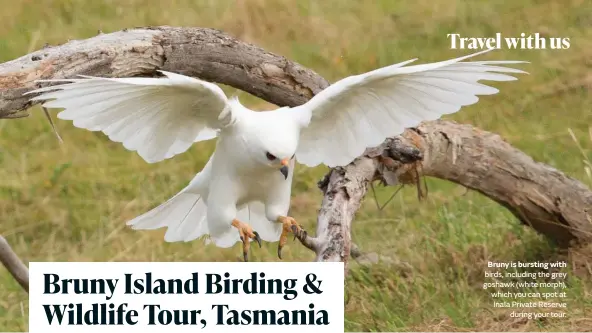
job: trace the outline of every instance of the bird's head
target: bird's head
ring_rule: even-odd
[[[255,155],[259,163],[264,164],[262,166],[278,170],[287,180],[292,160],[294,159],[297,146],[297,134],[293,134],[284,132],[280,134],[267,136],[261,136],[255,148],[251,153]]]
[[[299,128],[292,122],[285,121],[281,118],[276,121],[269,122],[264,117],[257,125],[253,127],[254,131],[250,137],[248,147],[250,155],[260,164],[264,167],[279,170],[286,180],[289,174],[291,163],[295,156],[299,138]]]
[[[273,154],[268,151],[265,152],[265,157],[267,160],[268,165],[271,167],[276,168],[281,172],[285,179],[287,179],[289,172],[290,163],[293,158],[294,158],[294,154],[290,157],[284,157],[285,155],[284,154],[281,158]]]

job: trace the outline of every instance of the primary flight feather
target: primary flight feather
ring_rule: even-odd
[[[319,93],[306,103],[296,107],[284,107],[265,112],[255,112],[241,105],[237,99],[229,99],[216,84],[162,70],[163,78],[107,78],[83,76],[79,79],[47,80],[41,82],[61,83],[28,92],[41,94],[31,99],[44,101],[45,108],[64,108],[57,118],[73,121],[74,126],[104,133],[113,141],[122,143],[128,150],[135,151],[149,163],[158,162],[184,152],[195,142],[217,138],[216,149],[205,166],[184,189],[163,204],[128,222],[134,229],[154,229],[166,227],[165,241],[190,241],[206,235],[219,247],[230,247],[239,241],[243,241],[243,254],[246,261],[251,240],[278,242],[278,257],[290,232],[305,238],[304,230],[288,213],[295,160],[309,166],[324,164],[330,167],[347,165],[369,147],[379,145],[385,138],[397,135],[423,121],[437,119],[478,101],[478,96],[495,94],[499,90],[478,82],[482,80],[499,81],[516,80],[509,74],[526,73],[503,65],[525,63],[521,61],[495,61],[463,62],[490,49],[460,58],[428,64],[407,66],[411,60],[340,80]]]

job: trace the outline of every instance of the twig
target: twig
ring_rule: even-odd
[[[19,258],[10,246],[4,237],[0,236],[0,260],[7,269],[15,279],[22,287],[28,294],[29,291],[29,273],[28,268],[24,264]]]
[[[53,131],[55,134],[57,138],[61,145],[63,142],[63,141],[58,132],[57,131],[57,130],[47,108],[43,107],[42,108],[51,126]]]

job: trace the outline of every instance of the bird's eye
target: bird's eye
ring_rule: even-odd
[[[268,160],[272,161],[276,159],[276,156],[273,155],[268,152],[266,152],[266,156]]]

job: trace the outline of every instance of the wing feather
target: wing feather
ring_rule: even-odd
[[[232,124],[235,116],[223,91],[215,84],[174,73],[161,71],[165,76],[161,78],[106,78],[87,76],[75,79],[41,80],[37,82],[60,83],[31,91],[27,94],[41,93],[30,100],[43,102],[45,108],[63,108],[57,118],[73,121],[74,126],[92,131],[101,131],[113,141],[122,143],[126,149],[137,152],[147,162],[152,163],[164,160],[186,151],[194,142],[208,140],[216,137],[219,130]]]
[[[300,140],[296,155],[298,161],[309,166],[314,166],[323,163],[331,167],[346,165],[363,153],[366,148],[380,144],[385,138],[401,134],[407,128],[417,126],[423,121],[439,119],[442,115],[458,112],[462,107],[476,103],[481,95],[490,95],[498,93],[498,89],[479,82],[483,80],[496,81],[511,81],[517,79],[512,74],[527,73],[518,69],[506,67],[502,65],[525,63],[521,61],[496,61],[462,62],[461,61],[492,50],[487,50],[466,56],[441,62],[404,67],[415,59],[375,70],[364,74],[349,77],[339,81],[322,91],[305,104],[296,108],[297,115],[303,127],[300,134]]]

